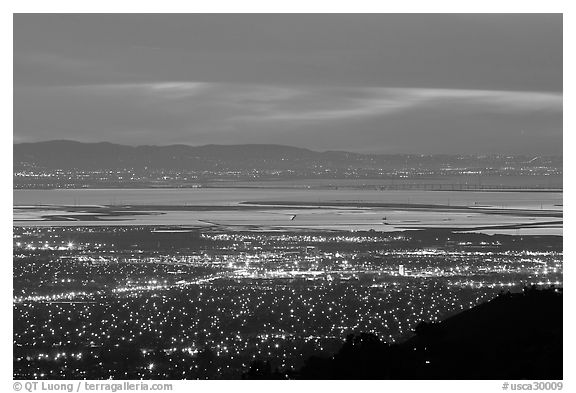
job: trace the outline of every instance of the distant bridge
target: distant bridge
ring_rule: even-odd
[[[556,187],[552,187],[541,185],[534,186],[514,185],[478,184],[454,183],[418,183],[409,183],[389,184],[365,186],[368,188],[373,188],[381,190],[421,190],[444,191],[521,191],[552,192],[562,192],[562,188]]]

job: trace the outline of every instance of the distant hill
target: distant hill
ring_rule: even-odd
[[[279,145],[262,144],[189,146],[185,145],[153,146],[129,146],[105,142],[97,143],[85,143],[63,140],[42,142],[14,144],[14,170],[38,167],[47,169],[80,170],[114,169],[159,170],[171,169],[201,171],[246,170],[269,170],[330,169],[347,168],[388,169],[408,167],[417,167],[433,169],[448,165],[468,166],[491,165],[497,162],[504,163],[510,161],[511,157],[495,156],[485,157],[481,164],[478,157],[466,156],[433,155],[365,154],[337,151],[318,152],[303,148]],[[523,163],[533,160],[532,165],[542,165],[542,158],[534,157],[514,157],[512,161]],[[562,166],[561,158],[551,164]]]
[[[67,169],[71,168],[86,169],[114,169],[137,168],[174,169],[189,169],[202,170],[242,168],[272,165],[285,167],[295,165],[299,162],[308,162],[318,159],[318,153],[305,149],[276,145],[207,145],[198,147],[183,145],[157,146],[140,146],[136,147],[105,142],[99,143],[83,143],[71,141],[51,141],[47,142],[14,144],[14,167],[30,164],[51,169]]]
[[[531,288],[520,294],[503,294],[490,301],[455,315],[439,323],[421,323],[415,327],[416,335],[407,341],[397,344],[388,344],[371,334],[349,335],[341,349],[331,358],[312,357],[307,360],[305,366],[299,370],[271,370],[267,363],[259,361],[253,363],[245,378],[260,379],[287,378],[304,379],[508,379],[557,380],[563,378],[562,291],[554,288],[539,290]]]

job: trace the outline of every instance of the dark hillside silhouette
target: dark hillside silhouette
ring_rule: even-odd
[[[525,288],[524,293],[515,294],[503,293],[490,301],[458,314],[438,323],[421,322],[415,328],[415,336],[405,342],[394,344],[385,343],[372,334],[349,335],[340,350],[330,358],[312,356],[299,371],[273,371],[262,362],[255,363],[244,378],[265,379],[288,378],[305,379],[562,379],[562,290],[552,287],[547,289]]]

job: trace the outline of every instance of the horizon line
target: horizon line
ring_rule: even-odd
[[[464,154],[460,153],[404,153],[366,152],[361,152],[349,150],[316,150],[298,146],[282,144],[268,143],[253,143],[209,144],[195,145],[183,143],[175,143],[163,145],[159,144],[144,144],[136,145],[124,143],[120,143],[107,141],[91,142],[68,139],[49,139],[51,140],[31,141],[17,142],[13,141],[13,146],[28,144],[36,144],[62,142],[69,143],[75,143],[87,145],[106,144],[136,148],[143,147],[170,147],[181,146],[195,148],[199,148],[211,146],[270,146],[285,147],[319,153],[339,152],[356,154],[361,155],[395,155],[418,156],[472,156],[476,157],[481,156],[517,156],[546,157],[563,157],[563,153],[549,154],[527,153],[468,153]]]

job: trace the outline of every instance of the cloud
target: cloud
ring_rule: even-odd
[[[22,86],[14,88],[15,140],[68,139],[99,141],[103,140],[133,144],[149,143],[156,144],[184,143],[193,144],[218,143],[280,143],[294,145],[315,146],[319,149],[336,148],[366,149],[395,143],[404,144],[406,151],[416,151],[420,142],[422,152],[432,141],[461,139],[461,143],[449,149],[456,151],[464,146],[468,149],[469,141],[484,138],[487,144],[527,128],[537,148],[536,135],[547,136],[561,128],[562,94],[545,92],[448,89],[371,87],[341,87],[215,83],[188,81],[164,81],[158,82],[110,84],[89,84],[69,86]]]
[[[115,96],[116,95],[132,95],[135,99],[139,96],[148,96],[160,99],[184,99],[196,96],[210,88],[211,84],[200,82],[162,82],[158,83],[134,83],[112,84],[80,85],[64,86],[60,88],[56,87],[53,89],[67,91],[74,94],[97,95]]]
[[[436,103],[445,103],[467,105],[475,105],[480,108],[484,108],[497,111],[537,111],[542,110],[556,112],[562,112],[562,103],[563,99],[561,93],[549,92],[511,91],[485,90],[443,89],[392,89],[400,94],[404,94],[421,104],[425,104],[432,105]]]
[[[562,95],[558,93],[479,90],[399,88],[348,88],[301,88],[289,97],[278,97],[270,102],[266,109],[242,118],[243,120],[264,121],[295,121],[318,122],[356,120],[368,117],[377,117],[420,108],[448,107],[476,112],[492,112],[496,113],[540,111],[562,113]]]
[[[231,120],[262,122],[269,121],[290,121],[323,122],[361,119],[366,117],[383,116],[421,107],[429,108],[447,106],[479,112],[523,112],[542,111],[562,113],[562,93],[515,91],[411,88],[361,87],[334,87],[247,85],[195,82],[162,82],[157,83],[94,85],[67,87],[67,89],[86,94],[98,94],[131,96],[131,99],[148,98],[157,99],[160,106],[165,105],[166,101],[175,106],[174,101],[179,101],[178,107],[185,109],[188,103],[191,107],[199,103],[223,111],[222,116]]]

